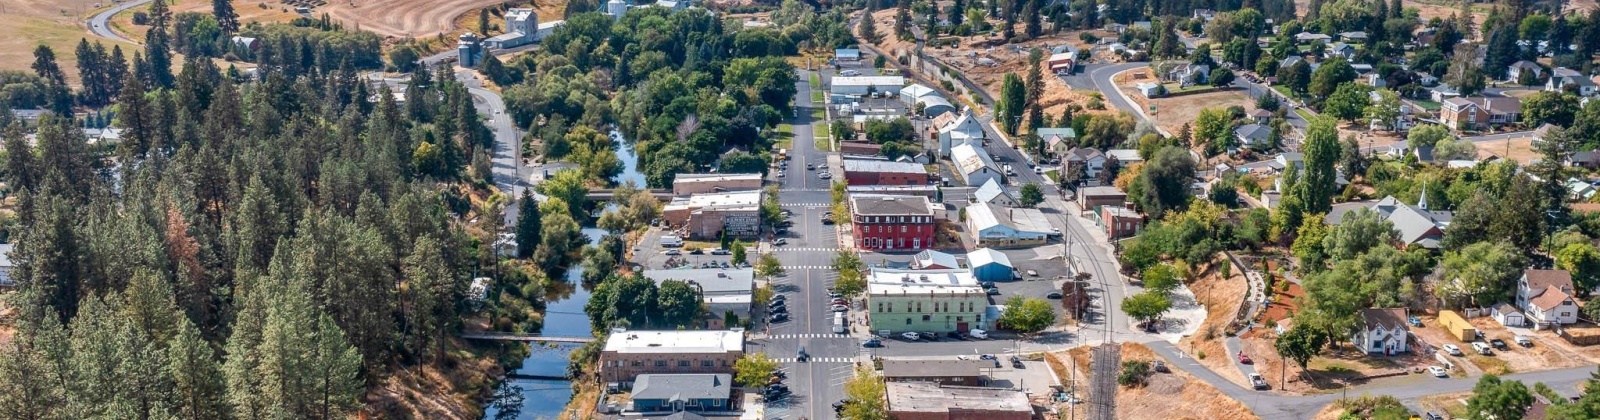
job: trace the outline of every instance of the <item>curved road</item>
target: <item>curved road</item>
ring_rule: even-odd
[[[89,19],[88,24],[91,33],[99,37],[120,41],[136,44],[140,43],[122,36],[111,29],[109,20],[116,14],[129,9],[151,2],[153,0],[135,0],[123,3],[94,15]]]

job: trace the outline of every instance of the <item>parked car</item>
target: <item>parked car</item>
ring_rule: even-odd
[[[1443,416],[1430,411],[1424,414],[1424,420],[1445,420]]]
[[[1463,354],[1460,348],[1454,344],[1446,344],[1441,347],[1443,351],[1447,354],[1454,356],[1462,356]]]
[[[704,254],[704,250],[699,248],[694,248],[696,249],[691,249],[689,252],[690,255],[702,255]]]
[[[995,282],[989,281],[983,281],[985,282],[980,282],[980,287],[987,289],[996,287],[996,286]]]
[[[785,300],[774,300],[767,305],[769,309],[777,308],[786,306]]]
[[[785,238],[777,238],[774,242],[774,246],[780,246],[788,244]]]
[[[1170,371],[1164,362],[1165,361],[1157,360],[1153,362],[1152,367],[1154,371],[1159,372],[1165,373],[1169,373]]]
[[[1035,270],[1029,269],[1030,270],[1026,270],[1027,275],[1031,277],[1038,277],[1039,273]]]
[[[933,332],[923,332],[919,334],[924,340],[930,341],[939,341],[940,334]]]
[[[721,248],[714,248],[709,252],[713,255],[730,255],[731,251]]]
[[[1442,366],[1432,365],[1427,368],[1428,372],[1432,375],[1436,377],[1441,378],[1447,377],[1447,372]]]
[[[842,294],[830,290],[828,294],[830,298],[837,299],[842,298]]]
[[[1049,299],[1060,299],[1063,297],[1062,293],[1058,292],[1051,292],[1045,296]]]
[[[1268,384],[1259,374],[1255,373],[1249,373],[1249,379],[1253,388],[1257,390],[1265,390],[1269,388]]]
[[[818,178],[821,179],[826,180],[831,179],[831,173],[824,171],[823,172],[819,172]]]
[[[875,338],[869,338],[862,342],[862,347],[871,348],[883,347],[882,343],[879,339],[874,337]]]
[[[969,330],[969,336],[975,339],[988,339],[987,331],[980,329]]]
[[[1532,347],[1533,345],[1530,337],[1523,335],[1516,335],[1514,338],[1514,342],[1521,346],[1526,347]]]
[[[849,310],[849,306],[836,304],[831,306],[831,312],[845,312]]]
[[[963,340],[966,336],[960,332],[956,331],[953,331],[946,334],[948,337],[955,340]]]
[[[1018,369],[1024,369],[1026,366],[1022,363],[1021,359],[1015,356],[1011,356],[1010,360],[1012,367]]]
[[[909,341],[917,341],[920,339],[920,335],[915,332],[906,332],[901,334],[901,337]]]
[[[783,322],[788,320],[788,313],[773,313],[770,317],[770,322]]]
[[[806,166],[806,170],[810,171],[815,169],[815,165],[813,164],[808,163]]]
[[[778,306],[776,307],[769,308],[769,313],[774,314],[787,314],[787,308],[784,306]]]
[[[774,301],[785,301],[786,299],[786,295],[781,294],[777,294],[770,298]]]
[[[1481,355],[1492,355],[1493,353],[1490,346],[1482,341],[1476,341],[1471,343],[1472,348]]]
[[[1001,293],[999,289],[995,287],[991,287],[985,290],[988,295],[1000,295]]]
[[[670,249],[666,251],[665,250],[664,254],[670,256],[677,256],[682,255],[681,251],[677,249]]]
[[[1490,341],[1491,346],[1496,349],[1501,350],[1506,350],[1508,347],[1507,343],[1504,340],[1496,338],[1491,340]]]

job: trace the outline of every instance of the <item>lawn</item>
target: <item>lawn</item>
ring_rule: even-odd
[[[816,147],[819,150],[831,152],[834,150],[830,141],[829,134],[826,126],[820,127],[813,126],[813,131]]]
[[[1163,85],[1169,93],[1207,92],[1208,91],[1216,90],[1216,87],[1210,85],[1194,84],[1187,87],[1182,87],[1182,85],[1177,83],[1168,83]]]
[[[1314,115],[1307,111],[1303,108],[1295,108],[1294,111],[1301,119],[1305,120],[1310,121]]]
[[[792,148],[793,129],[793,125],[789,123],[780,123],[777,127],[777,141],[774,147],[788,149]]]
[[[1295,96],[1292,92],[1287,86],[1279,84],[1271,87],[1282,95],[1286,97],[1292,98]]]
[[[1411,100],[1412,103],[1426,110],[1431,111],[1438,111],[1442,107],[1441,103],[1432,101],[1422,100]]]

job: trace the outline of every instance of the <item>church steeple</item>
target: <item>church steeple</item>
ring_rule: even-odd
[[[1421,210],[1426,211],[1428,210],[1428,205],[1426,199],[1427,198],[1426,181],[1424,181],[1422,186],[1420,199],[1419,198],[1417,207]]]

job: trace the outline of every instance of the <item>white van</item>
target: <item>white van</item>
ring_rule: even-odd
[[[843,313],[836,312],[834,315],[833,327],[832,331],[836,334],[846,334],[846,321]]]
[[[676,236],[670,235],[665,235],[660,238],[659,242],[660,246],[665,247],[672,248],[681,247],[685,244],[682,239]]]

